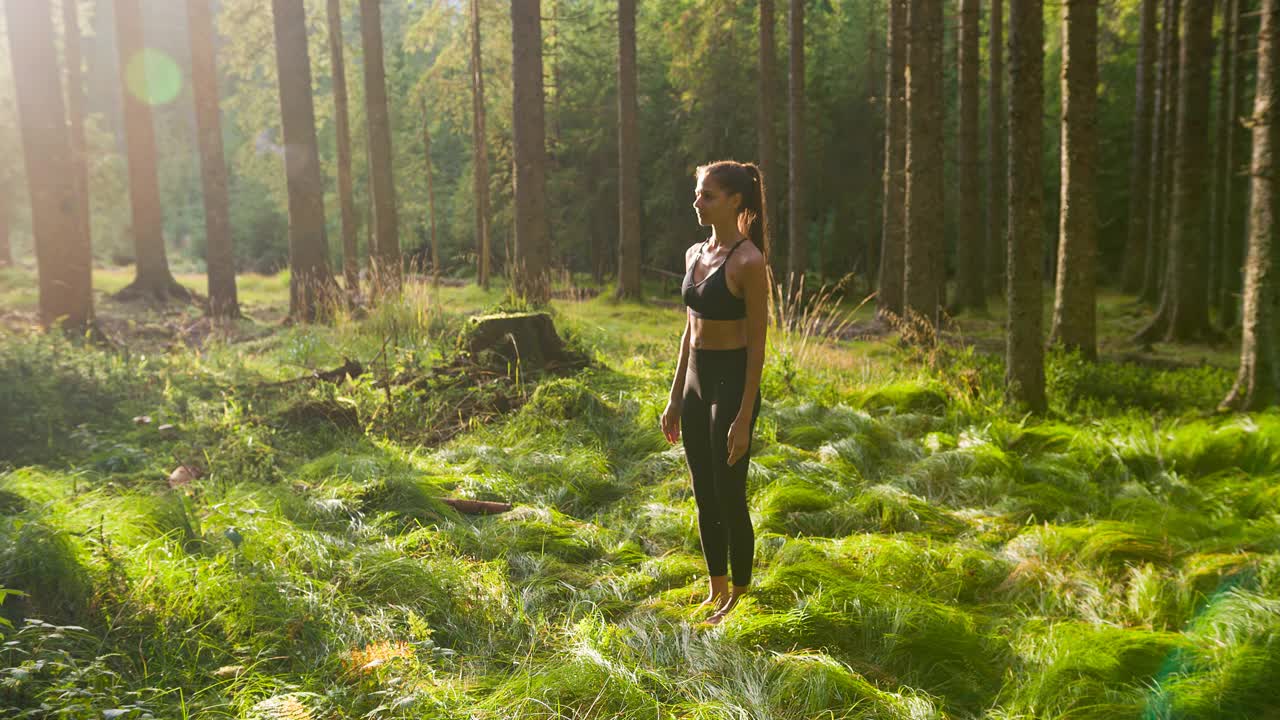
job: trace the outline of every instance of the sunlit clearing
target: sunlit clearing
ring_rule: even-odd
[[[170,103],[177,97],[183,84],[181,72],[176,62],[164,52],[147,47],[133,56],[127,66],[127,85],[130,93],[136,98],[150,105],[161,105]]]

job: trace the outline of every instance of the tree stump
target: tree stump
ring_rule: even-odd
[[[513,365],[518,362],[523,369],[541,369],[549,364],[569,360],[563,341],[559,338],[551,318],[546,312],[506,314],[470,317],[468,326],[461,339],[462,346],[477,360],[486,352],[492,352]]]

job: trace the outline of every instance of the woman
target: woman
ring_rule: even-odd
[[[750,458],[751,436],[760,403],[759,389],[764,358],[769,284],[765,248],[764,181],[756,165],[722,161],[698,167],[694,207],[700,225],[712,227],[710,239],[687,250],[682,295],[688,309],[677,369],[661,424],[668,442],[677,442],[684,427],[683,439],[697,506],[700,539],[710,578],[710,594],[698,608],[712,610],[708,623],[717,624],[733,609],[750,584],[754,552],[754,535],[746,497],[746,476]],[[728,571],[731,566],[733,583],[730,589]]]

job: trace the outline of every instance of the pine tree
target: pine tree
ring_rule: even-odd
[[[327,0],[326,7],[336,133],[337,174],[343,254],[343,272],[345,287],[348,296],[354,298],[359,294],[359,265],[357,223],[352,173],[352,157],[349,104],[340,0]]]
[[[904,253],[905,247],[905,192],[906,108],[905,68],[907,52],[906,21],[908,0],[889,0],[886,73],[884,189],[882,239],[877,298],[877,313],[879,317],[901,316],[903,312]]]
[[[1153,122],[1155,57],[1158,40],[1156,21],[1158,0],[1142,0],[1140,17],[1139,46],[1136,76],[1135,107],[1129,189],[1130,207],[1127,217],[1127,235],[1122,273],[1122,288],[1127,292],[1136,293],[1141,290],[1147,250],[1149,207],[1151,202],[1151,153]]]
[[[515,237],[514,278],[516,291],[535,304],[548,302],[550,295],[549,281],[550,245],[546,216],[546,158],[540,0],[511,0],[513,67],[513,140],[515,161],[514,214]]]
[[[621,298],[639,299],[641,295],[640,218],[638,123],[635,16],[636,12],[636,0],[618,0],[618,107],[619,199],[619,255],[617,295]]]
[[[942,299],[938,292],[942,281],[937,272],[943,248],[944,179],[943,172],[944,139],[943,76],[942,52],[944,35],[942,4],[936,0],[911,0],[908,11],[907,115],[908,133],[906,152],[906,189],[905,196],[906,238],[904,256],[904,296],[905,312],[936,328]]]
[[[979,148],[980,140],[979,117],[979,0],[960,0],[958,53],[959,91],[959,108],[957,198],[958,202],[957,233],[957,283],[953,309],[984,310],[986,297],[984,287],[984,238],[981,234],[981,225]]]
[[[369,139],[370,161],[370,176],[374,201],[374,221],[376,225],[377,253],[374,276],[378,293],[398,289],[401,279],[401,255],[398,231],[397,203],[392,162],[392,147],[383,53],[380,0],[361,0],[361,29],[363,49],[366,117]]]

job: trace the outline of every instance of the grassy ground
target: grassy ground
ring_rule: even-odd
[[[558,329],[596,362],[572,377],[495,378],[472,387],[382,383],[444,365],[467,315],[501,305],[501,290],[413,288],[359,321],[343,315],[331,326],[279,327],[288,286],[279,278],[241,279],[250,319],[228,329],[189,330],[200,321],[194,310],[142,311],[99,301],[118,346],[106,352],[27,332],[35,296],[29,275],[0,273],[0,509],[0,587],[22,591],[7,598],[0,661],[0,707],[6,716],[264,718],[1279,718],[1273,698],[1280,667],[1280,415],[1210,415],[1232,381],[1229,348],[1157,348],[1136,356],[1120,342],[1141,320],[1123,297],[1103,298],[1104,364],[1056,354],[1049,357],[1050,417],[1026,419],[1002,407],[1000,359],[957,344],[927,352],[902,348],[890,337],[822,344],[772,332],[748,486],[758,542],[754,591],[721,627],[701,626],[691,607],[706,590],[683,451],[664,442],[658,428],[683,317],[678,309],[594,300],[553,303]],[[284,382],[348,359],[361,359],[372,371],[352,383]],[[491,517],[460,516],[437,498],[509,499],[514,511]],[[997,345],[1000,317],[962,319],[952,335]],[[438,444],[432,428],[462,422],[466,431]],[[179,463],[199,471],[192,483],[165,481]],[[123,287],[128,274],[99,273],[96,288]]]

